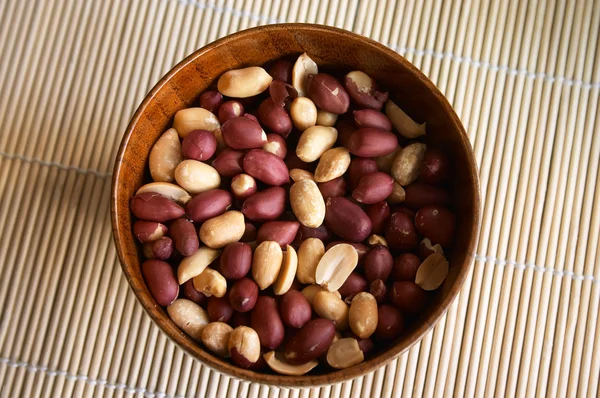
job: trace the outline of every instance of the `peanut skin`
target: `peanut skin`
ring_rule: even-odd
[[[312,314],[312,310],[310,304],[301,292],[294,290],[290,290],[282,296],[280,307],[280,311],[283,322],[289,327],[300,328],[304,326],[310,319]]]
[[[158,304],[162,306],[168,306],[176,299],[179,293],[179,285],[174,271],[170,264],[159,260],[147,260],[142,265],[142,273],[146,282],[150,292]]]
[[[260,181],[273,186],[279,186],[289,182],[289,171],[286,165],[282,159],[276,155],[261,149],[254,149],[246,154],[243,161],[243,166],[246,173]],[[265,144],[266,142],[266,135],[265,137]]]
[[[252,249],[247,243],[235,242],[227,245],[224,249],[220,257],[220,268],[222,275],[226,278],[235,280],[243,278],[250,270],[252,259]]]
[[[251,314],[251,326],[258,334],[262,346],[268,349],[272,350],[278,347],[283,341],[285,332],[282,320],[279,315],[277,303],[274,298],[265,296],[259,297]]]
[[[309,75],[307,82],[307,92],[308,96],[315,104],[319,108],[331,113],[338,114],[342,114],[347,112],[350,102],[349,96],[342,84],[332,76],[324,73],[320,73],[315,75]]]
[[[257,243],[261,243],[264,241],[276,241],[283,248],[291,243],[294,239],[299,229],[300,223],[296,221],[272,221],[264,223],[259,229],[256,237]]]
[[[142,220],[149,221],[164,222],[181,217],[184,213],[184,209],[173,201],[155,193],[151,192],[147,192],[136,195],[131,201],[130,208],[135,216]]]
[[[446,208],[439,206],[428,206],[420,209],[415,216],[415,223],[418,231],[424,236],[430,239],[432,243],[436,244],[437,243],[446,248],[451,246],[453,241],[455,228],[455,216]]]
[[[173,241],[178,252],[185,256],[189,256],[195,253],[199,247],[199,240],[194,225],[190,222],[182,218],[180,218],[171,223],[170,234]]]
[[[280,187],[272,187],[260,192],[258,192],[246,199],[243,204],[241,210],[245,217],[252,221],[268,221],[275,220],[281,216],[285,209],[287,197],[286,190]]]
[[[285,346],[285,356],[289,363],[296,364],[300,364],[318,358],[325,353],[333,341],[335,334],[335,329],[334,324],[330,320],[319,318],[309,322],[300,329],[289,341]]]
[[[342,197],[329,197],[326,202],[327,209],[325,219],[325,223],[327,228],[344,239],[353,242],[361,242],[370,235],[372,226],[371,221],[364,211],[357,205],[349,200]]]

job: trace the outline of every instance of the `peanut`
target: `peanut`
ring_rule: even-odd
[[[411,119],[405,112],[392,101],[389,99],[385,105],[385,113],[391,121],[395,129],[403,136],[410,139],[416,138],[420,136],[425,135],[426,123],[418,124]]]
[[[205,163],[195,160],[189,159],[181,162],[175,170],[175,179],[180,186],[188,192],[194,194],[198,194],[213,189],[218,188],[221,182],[220,176],[216,169]]]
[[[303,131],[310,127],[315,126],[317,119],[317,109],[315,105],[309,98],[305,97],[297,97],[292,103],[290,109],[290,114],[292,121],[294,125],[298,130]]]
[[[313,305],[315,311],[320,317],[331,320],[334,324],[336,330],[343,331],[347,329],[349,325],[348,322],[348,316],[349,310],[347,305],[334,293],[327,291],[321,291],[316,294],[314,298]]]
[[[326,151],[322,154],[314,174],[314,180],[317,182],[326,182],[342,176],[348,168],[351,160],[349,152],[344,147],[336,147],[338,148],[333,148]]]
[[[300,283],[311,284],[316,282],[315,278],[317,265],[325,252],[325,248],[323,242],[317,238],[308,238],[302,242],[298,250],[298,263],[297,274],[296,276]]]
[[[183,159],[181,144],[176,130],[172,128],[161,135],[152,148],[149,157],[149,169],[153,180],[159,182],[173,182],[175,179],[174,174],[177,166]]]
[[[192,130],[201,130],[214,131],[220,127],[220,123],[217,117],[212,113],[206,109],[202,108],[186,108],[178,111],[174,116],[173,127],[177,132],[181,138],[185,138]]]
[[[376,298],[372,294],[365,292],[360,292],[352,300],[349,311],[349,324],[351,329],[358,337],[362,339],[370,337],[375,332],[378,322],[378,310]]]
[[[167,312],[175,324],[196,341],[201,341],[203,329],[208,325],[209,321],[208,316],[205,310],[197,304],[187,299],[177,299],[172,304],[167,307]]]
[[[438,289],[446,278],[449,271],[449,264],[445,257],[441,254],[437,253],[433,253],[423,261],[423,263],[418,268],[415,279],[415,283],[421,287],[424,291],[430,291]]]
[[[226,72],[219,77],[217,84],[217,88],[221,94],[228,97],[237,98],[248,98],[260,94],[268,88],[273,78],[261,67],[254,66],[241,69],[231,70]]]
[[[222,322],[211,322],[203,328],[201,336],[203,344],[212,352],[221,357],[225,357],[229,356],[228,343],[233,328],[226,323]]]
[[[282,295],[288,292],[293,282],[296,275],[298,260],[297,254],[295,249],[289,245],[287,245],[286,250],[283,254],[283,259],[281,268],[277,279],[273,286],[273,292],[277,295]]]
[[[266,241],[258,245],[254,252],[254,255],[252,265],[252,276],[262,291],[263,290],[272,285],[277,279],[282,265],[283,257],[283,253],[279,244],[273,241]]]
[[[219,272],[209,268],[207,268],[199,275],[194,277],[193,280],[194,287],[208,297],[214,296],[215,297],[220,298],[224,296],[227,290],[227,283],[225,279]]]
[[[215,249],[218,249],[223,247],[230,243],[239,241],[243,235],[245,230],[244,215],[238,211],[228,211],[223,214],[205,221],[200,228],[199,233],[199,238],[205,245]]]
[[[298,58],[292,69],[292,85],[297,91],[299,96],[306,96],[306,87],[309,74],[318,74],[318,67],[316,63],[305,53],[304,53],[298,57]]]
[[[338,244],[329,249],[322,257],[317,266],[315,277],[316,283],[324,287],[331,292],[338,290],[343,284],[355,268],[358,263],[358,254],[354,247],[348,244]]]
[[[220,250],[216,250],[205,246],[200,248],[193,254],[183,259],[180,264],[177,271],[178,275],[179,284],[182,284],[191,279],[201,274],[208,266],[210,264],[218,258],[220,254]]]
[[[297,365],[293,365],[288,362],[282,352],[271,351],[263,355],[264,358],[269,367],[274,371],[281,374],[295,376],[299,376],[307,373],[318,365],[319,362],[316,360],[312,360],[302,364]]]
[[[315,181],[314,180],[314,176],[311,172],[301,169],[292,169],[288,172],[290,177],[294,182],[298,182],[306,179]]]
[[[230,333],[228,344],[228,350],[234,362],[240,366],[247,368],[259,360],[260,355],[260,341],[258,335],[254,329],[246,326],[239,326]]]
[[[339,115],[322,110],[318,110],[317,113],[317,117],[316,124],[321,126],[332,127],[334,126],[337,121]]]
[[[357,340],[351,337],[349,338],[342,338],[332,344],[328,350],[327,355],[327,363],[335,369],[344,369],[355,365],[363,361],[364,361],[364,355]]]
[[[192,197],[182,188],[178,185],[166,182],[153,182],[144,185],[137,190],[136,195],[146,192],[153,192],[181,204],[185,204],[189,202]]]
[[[401,150],[394,160],[392,166],[391,173],[394,178],[400,185],[405,186],[410,184],[416,180],[420,173],[426,149],[427,149],[426,145],[421,143],[415,143],[407,146]]]
[[[306,129],[301,135],[296,148],[296,155],[303,161],[309,163],[315,161],[321,157],[325,151],[333,147],[338,137],[337,131],[334,127],[314,126]]]
[[[322,224],[325,218],[326,209],[323,197],[317,185],[314,181],[306,179],[293,184],[290,190],[290,202],[292,210],[300,223],[307,227],[316,228]]]

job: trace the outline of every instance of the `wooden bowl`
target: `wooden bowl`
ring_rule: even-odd
[[[308,387],[336,383],[372,372],[395,358],[424,336],[436,323],[454,300],[466,277],[472,262],[479,224],[480,201],[476,163],[467,135],[459,119],[447,101],[431,81],[404,58],[386,47],[370,39],[340,29],[310,24],[282,24],[254,28],[231,35],[206,46],[186,58],[162,78],[146,97],[134,115],[125,133],[116,158],[112,183],[112,222],[115,242],[124,273],[140,303],[160,328],[179,346],[206,365],[223,373],[246,380],[280,386]],[[447,279],[423,314],[389,347],[360,364],[344,370],[301,376],[288,376],[244,370],[214,356],[180,330],[169,318],[164,309],[156,303],[146,286],[140,271],[140,248],[133,236],[129,201],[148,176],[147,161],[152,146],[162,133],[171,126],[174,114],[179,110],[194,105],[202,92],[223,73],[230,69],[263,64],[287,55],[298,55],[305,51],[321,66],[334,66],[354,70],[362,70],[386,86],[397,104],[417,121],[427,121],[427,142],[446,149],[452,158],[454,197],[458,226],[455,248],[449,258],[451,269]]]

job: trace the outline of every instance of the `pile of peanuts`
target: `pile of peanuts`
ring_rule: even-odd
[[[357,70],[338,77],[321,71],[309,55],[303,53],[295,60],[281,59],[264,68],[257,66],[228,71],[219,77],[216,88],[202,93],[198,106],[177,111],[171,128],[164,132],[151,149],[148,164],[152,181],[141,187],[129,204],[136,219],[132,227],[143,248],[144,261],[140,269],[151,294],[181,330],[219,357],[228,358],[237,366],[257,371],[269,370],[285,375],[302,375],[314,369],[344,369],[364,361],[366,355],[385,350],[420,315],[447,276],[449,265],[443,252],[452,249],[455,231],[455,217],[451,210],[449,159],[440,148],[428,148],[423,141],[427,124],[414,122],[369,75]]]

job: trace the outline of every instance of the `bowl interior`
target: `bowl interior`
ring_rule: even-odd
[[[125,134],[116,160],[113,182],[112,215],[115,241],[124,272],[134,292],[150,316],[177,344],[212,368],[248,380],[282,386],[313,386],[343,381],[374,370],[397,356],[425,334],[444,313],[456,295],[466,276],[472,260],[479,220],[479,192],[476,167],[470,144],[459,120],[446,100],[430,81],[401,56],[374,41],[346,31],[317,25],[285,24],[255,28],[226,37],[197,51],[171,70],[152,90],[135,114]],[[420,122],[427,121],[426,144],[445,149],[451,155],[452,165],[454,205],[458,223],[458,230],[455,249],[450,255],[451,270],[446,281],[422,316],[406,330],[391,347],[362,363],[349,369],[322,374],[302,376],[289,376],[259,373],[241,369],[210,354],[180,330],[154,300],[145,285],[140,270],[140,254],[133,235],[129,201],[145,180],[147,173],[146,161],[153,144],[171,124],[174,114],[179,110],[193,105],[200,95],[219,75],[230,69],[263,64],[287,55],[298,55],[305,51],[321,66],[364,71],[389,89],[391,98],[414,119]]]

